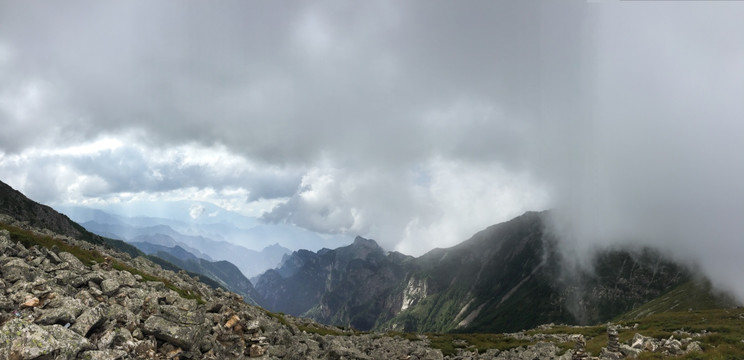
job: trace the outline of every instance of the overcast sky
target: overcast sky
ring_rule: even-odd
[[[49,204],[99,205],[113,202],[187,200],[207,201],[273,223],[288,223],[321,233],[370,236],[388,249],[418,255],[432,248],[454,245],[483,228],[531,210],[561,208],[563,215],[556,229],[568,235],[569,252],[621,241],[651,243],[693,262],[744,297],[744,288],[733,280],[744,272],[738,255],[744,252],[744,45],[744,4],[737,2],[640,2],[474,1],[466,3],[437,1],[293,2],[263,1],[124,1],[0,2],[0,178],[38,201]]]

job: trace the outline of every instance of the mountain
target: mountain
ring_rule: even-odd
[[[489,227],[459,245],[446,249],[435,249],[416,259],[396,253],[385,253],[374,241],[357,238],[352,245],[334,250],[324,249],[317,252],[297,251],[283,261],[281,266],[258,277],[255,286],[267,309],[308,316],[321,322],[352,326],[361,329],[385,329],[424,332],[460,331],[495,332],[520,330],[551,322],[579,324],[590,324],[608,320],[648,301],[691,278],[687,270],[663,258],[657,253],[649,249],[603,251],[595,259],[593,272],[577,269],[569,274],[564,270],[556,238],[544,231],[548,213],[529,212],[510,221]]]
[[[257,218],[245,216],[219,207],[209,203],[194,201],[177,201],[173,202],[132,202],[125,204],[112,204],[102,209],[94,209],[76,206],[57,206],[56,210],[66,214],[72,219],[81,224],[92,222],[103,224],[122,224],[137,228],[143,228],[164,225],[183,235],[207,238],[211,240],[228,242],[258,251],[273,244],[279,244],[290,249],[297,250],[302,248],[317,250],[323,247],[332,248],[348,244],[352,239],[346,236],[322,236],[302,228],[285,224],[267,224],[260,222]]]
[[[387,305],[382,301],[391,290],[390,287],[400,282],[406,271],[401,265],[405,260],[411,258],[398,253],[386,253],[374,241],[357,237],[351,245],[333,250],[323,249],[315,253],[305,250],[300,250],[287,257],[278,269],[268,271],[261,276],[256,284],[256,289],[266,308],[291,314],[311,314],[310,316],[325,323],[349,324],[360,329],[368,329],[373,327],[377,318]]]
[[[225,241],[218,241],[201,236],[186,235],[174,230],[170,225],[158,224],[143,226],[135,226],[128,223],[132,220],[112,215],[103,218],[99,212],[96,220],[82,223],[85,228],[97,234],[101,234],[131,242],[145,242],[163,245],[169,247],[180,246],[198,257],[208,260],[225,260],[234,264],[248,277],[259,274],[267,269],[275,267],[289,250],[276,244],[268,246],[260,251],[251,250],[241,246]]]
[[[216,281],[219,285],[244,297],[247,302],[255,304],[258,296],[251,283],[234,264],[226,261],[209,261],[198,257],[179,246],[170,247],[148,243],[136,242],[130,243],[147,254],[156,256],[169,262],[182,269],[207,277]]]
[[[6,291],[0,292],[0,359],[242,359],[246,358],[285,359],[305,358],[316,359],[356,358],[360,359],[403,358],[415,353],[419,359],[443,360],[442,352],[423,342],[373,334],[360,334],[266,311],[246,303],[236,294],[211,288],[185,272],[164,269],[141,255],[136,257],[105,245],[105,241],[91,242],[94,237],[62,215],[29,200],[6,186],[0,187],[0,283]],[[48,225],[56,229],[42,228],[37,224]],[[233,266],[232,272],[239,273]]]

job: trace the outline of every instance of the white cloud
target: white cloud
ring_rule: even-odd
[[[189,215],[192,219],[196,219],[202,215],[205,211],[205,209],[202,205],[198,204],[192,204],[189,208]]]

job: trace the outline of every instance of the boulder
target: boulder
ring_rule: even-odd
[[[59,308],[55,308],[43,311],[40,316],[36,317],[35,323],[42,325],[47,325],[58,324],[63,325],[69,323],[71,324],[76,322],[76,319],[80,316],[84,309],[79,300],[71,300]]]
[[[701,346],[700,347],[700,342],[696,341],[691,341],[687,346],[685,350],[686,353],[697,352],[703,352],[703,350]]]
[[[641,351],[640,349],[633,347],[630,346],[626,344],[620,344],[619,349],[619,350],[626,358],[630,358],[634,359],[638,357]]]
[[[13,258],[1,266],[0,269],[6,282],[13,283],[20,280],[29,281],[33,280],[34,276],[30,265],[26,263],[26,261],[20,258]]]
[[[59,258],[64,261],[68,263],[72,269],[77,270],[81,270],[85,269],[85,265],[76,257],[70,253],[66,252],[60,252],[58,255]]]
[[[76,319],[75,323],[70,329],[81,335],[85,336],[89,333],[91,329],[101,324],[106,320],[105,316],[106,312],[105,305],[101,304],[97,306],[86,310]]]
[[[12,319],[4,324],[0,331],[0,358],[7,359],[35,359],[55,354],[63,358],[74,358],[81,351],[91,348],[90,343],[83,337],[58,325],[44,327],[18,319]]]
[[[101,282],[101,290],[104,295],[109,296],[113,295],[119,289],[121,285],[120,284],[117,280],[113,279],[106,279]]]
[[[142,328],[144,334],[155,336],[158,339],[165,341],[185,349],[190,349],[192,345],[196,343],[199,337],[200,331],[200,325],[187,325],[169,320],[160,315],[151,315],[145,322]]]

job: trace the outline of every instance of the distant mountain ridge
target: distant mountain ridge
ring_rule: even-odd
[[[251,250],[241,246],[225,241],[218,241],[201,236],[186,235],[178,232],[168,225],[160,224],[139,227],[130,225],[123,219],[111,214],[108,218],[82,223],[84,227],[96,233],[101,234],[131,242],[151,243],[164,245],[168,247],[179,246],[200,258],[212,261],[217,260],[226,260],[236,265],[243,273],[247,277],[259,274],[267,269],[275,267],[281,260],[284,255],[290,253],[290,250],[275,244],[267,247],[260,251]],[[110,221],[107,223],[102,223],[98,221]]]
[[[418,258],[395,253],[385,253],[374,241],[358,238],[351,245],[333,250],[324,249],[317,252],[297,251],[283,261],[282,266],[258,276],[255,286],[267,309],[308,316],[321,322],[352,326],[360,329],[397,330],[423,332],[463,331],[494,332],[521,330],[550,322],[580,324],[589,324],[608,320],[648,301],[690,279],[690,272],[650,249],[602,251],[595,261],[595,273],[578,270],[570,277],[565,276],[556,238],[544,231],[548,213],[529,212],[510,221],[492,226],[474,235],[471,239],[448,249],[435,249]]]
[[[178,246],[170,247],[148,243],[141,243],[133,242],[132,244],[147,254],[156,256],[165,260],[183,269],[194,273],[201,274],[215,280],[223,287],[242,295],[246,301],[254,305],[259,302],[255,301],[259,298],[252,284],[235,265],[227,261],[209,261],[195,256],[190,252]]]
[[[89,231],[66,216],[47,206],[39,204],[28,198],[0,180],[0,213],[10,217],[16,220],[28,222],[32,226],[48,229],[57,233],[84,240],[94,244],[104,245],[127,253],[133,257],[146,255],[136,247],[117,239],[113,239],[98,235]],[[214,263],[200,258],[198,262],[182,261],[176,257],[172,257],[166,252],[161,251],[157,256],[166,261],[150,258],[165,268],[173,270],[177,267],[184,270],[190,271],[192,275],[200,275],[205,278],[204,283],[212,286],[218,285],[242,295],[254,303],[256,294],[249,280],[243,276],[235,266],[225,261]],[[188,251],[181,248],[180,251],[182,255],[187,257]]]

